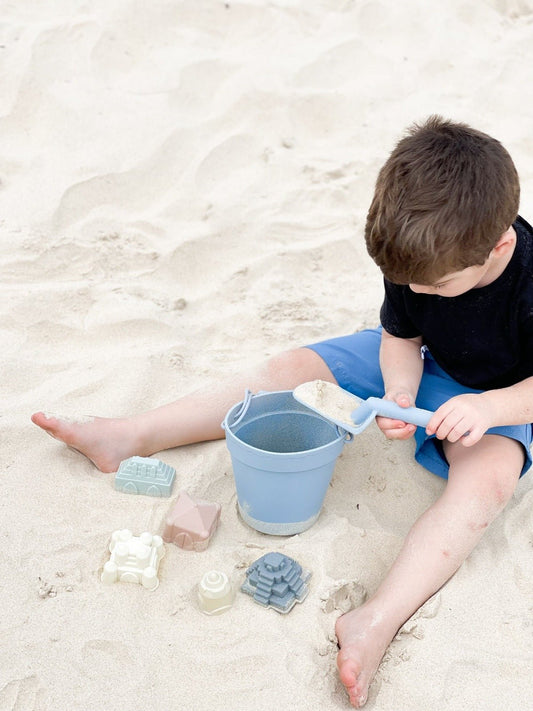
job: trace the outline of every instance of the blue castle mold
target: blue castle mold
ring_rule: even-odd
[[[246,580],[241,587],[242,591],[252,596],[257,603],[265,607],[270,607],[282,613],[288,613],[296,603],[303,602],[309,591],[307,583],[311,576],[310,572],[305,570],[293,559],[281,553],[272,552],[264,555],[249,567],[246,572]]]
[[[134,456],[121,462],[115,477],[115,489],[126,493],[137,494],[144,494],[152,496],[165,497],[170,496],[176,472],[174,468],[157,459]]]

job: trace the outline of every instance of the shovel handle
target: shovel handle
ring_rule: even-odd
[[[377,415],[399,420],[422,427],[426,427],[434,412],[416,407],[402,407],[393,401],[371,397],[366,400],[365,404],[370,406],[372,410],[376,412]]]

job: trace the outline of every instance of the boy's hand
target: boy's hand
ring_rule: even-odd
[[[435,434],[438,439],[453,442],[460,441],[465,446],[471,446],[478,442],[487,429],[494,425],[493,413],[487,401],[483,399],[482,394],[462,394],[452,398],[439,407],[429,422],[426,428],[427,434]]]
[[[413,435],[416,430],[416,426],[400,420],[377,416],[376,423],[388,439],[395,439],[402,440],[407,439]],[[414,405],[414,399],[408,392],[398,392],[386,393],[384,399],[392,400],[402,407],[409,407]]]

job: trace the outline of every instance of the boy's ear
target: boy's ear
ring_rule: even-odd
[[[492,251],[499,257],[503,256],[513,249],[516,243],[516,234],[512,226],[504,233],[503,233],[495,246]]]

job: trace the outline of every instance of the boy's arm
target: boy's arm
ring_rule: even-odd
[[[480,440],[482,436],[489,428],[497,426],[527,424],[533,422],[533,376],[510,387],[486,391],[478,394],[464,394],[451,398],[439,408],[431,419],[426,429],[428,434],[435,434],[440,439],[446,439],[452,442],[460,440],[466,446],[471,446]]]
[[[422,337],[408,338],[401,338],[394,336],[383,329],[382,334],[380,352],[380,363],[385,389],[385,398],[393,400],[403,407],[414,406],[423,370],[423,362],[420,351],[422,344]],[[416,429],[414,425],[388,418],[378,417],[376,422],[389,439],[405,439],[411,436]]]

